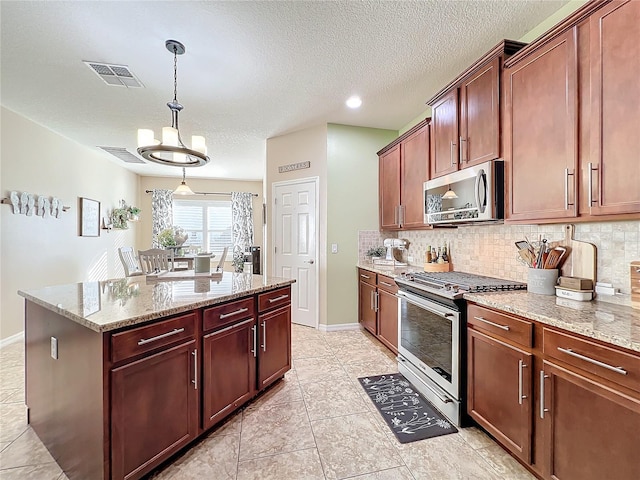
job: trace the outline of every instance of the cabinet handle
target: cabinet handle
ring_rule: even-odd
[[[272,303],[280,301],[288,298],[290,296],[286,294],[284,294],[272,299],[268,299],[269,303]]]
[[[375,309],[374,304],[374,296],[375,292],[372,290],[370,293],[370,306],[371,310],[373,310]]]
[[[593,198],[593,171],[597,171],[599,169],[597,168],[593,168],[593,164],[594,163],[590,162],[587,164],[588,172],[588,203],[590,208],[593,203],[598,203]]]
[[[569,210],[569,206],[574,206],[574,203],[569,203],[569,176],[573,176],[575,174],[573,173],[569,173],[569,169],[565,167],[564,171],[565,183],[564,196],[565,206],[565,210]]]
[[[253,321],[253,317],[249,319],[239,323],[233,324],[232,325],[227,327],[220,330],[215,331],[212,335],[218,335],[222,333],[236,328],[240,326],[244,325]]]
[[[581,354],[575,352],[571,349],[566,349],[561,347],[557,347],[557,350],[579,359],[586,361],[593,364],[610,370],[623,375],[627,375],[627,371],[621,367],[615,367],[606,363],[602,362]]]
[[[253,325],[251,328],[251,329],[253,333],[253,348],[251,352],[253,353],[254,359],[257,355],[257,325]]]
[[[460,145],[459,152],[460,164],[464,163],[463,152],[463,142],[467,142],[467,139],[464,139],[461,135],[459,138],[459,147]]]
[[[399,205],[395,207],[394,208],[394,225],[399,225]]]
[[[194,389],[197,390],[198,388],[198,370],[197,365],[198,367],[197,353],[197,349],[193,349],[195,350],[192,353],[192,354],[194,358],[194,380],[193,378],[192,382],[194,385]]]
[[[454,150],[455,145],[456,147],[456,143],[452,141],[451,140],[450,151],[451,167],[455,166],[456,164]]]
[[[393,287],[393,285],[383,281],[381,281],[380,284],[381,284],[388,287]]]
[[[220,314],[219,318],[222,319],[223,319],[237,315],[244,313],[248,311],[248,308],[242,308],[235,311],[231,312],[227,314]]]
[[[145,344],[175,335],[184,332],[185,328],[178,328],[180,329],[175,329],[169,332],[153,337],[146,339],[140,339],[137,344],[140,346]]]
[[[370,278],[368,275],[360,274],[360,277],[367,279],[371,279]]]
[[[378,292],[375,292],[374,299],[374,311],[377,312],[378,312],[378,300],[379,296]]]
[[[544,383],[545,379],[549,378],[549,376],[545,375],[543,370],[541,370],[540,373],[540,418],[544,420],[544,413],[550,411],[545,407],[544,390]]]
[[[261,346],[263,350],[263,352],[266,352],[266,321],[262,321],[261,325],[263,329],[262,342],[263,342]]]
[[[503,330],[508,331],[510,330],[510,327],[505,325],[498,324],[483,318],[484,317],[476,317],[474,316],[473,318],[480,321],[490,325],[494,326]]]
[[[522,359],[520,359],[519,362],[519,387],[518,393],[519,391],[518,398],[519,404],[522,405],[522,401],[527,398],[527,396],[523,394],[523,369],[527,367],[528,366],[524,363]]]

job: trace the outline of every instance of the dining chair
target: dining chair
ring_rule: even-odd
[[[143,274],[135,254],[133,247],[125,246],[118,249],[119,256],[124,268],[126,277],[134,276]]]
[[[167,271],[170,270],[169,263],[171,253],[169,250],[161,249],[150,249],[148,250],[138,250],[138,256],[140,265],[144,274],[156,273],[163,270]]]

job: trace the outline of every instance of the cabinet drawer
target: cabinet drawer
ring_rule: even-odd
[[[544,328],[543,333],[543,351],[545,355],[594,374],[618,384],[640,392],[640,357],[592,342],[567,334]]]
[[[193,312],[188,314],[114,334],[111,337],[111,359],[113,363],[142,354],[144,353],[194,336],[196,315]]]
[[[361,269],[358,269],[358,275],[359,281],[361,281],[375,286],[377,282],[377,274],[368,270],[359,268]]]
[[[393,294],[397,292],[398,288],[393,278],[387,276],[381,275],[377,275],[377,286],[381,289]]]
[[[533,324],[532,322],[476,305],[468,305],[468,325],[479,331],[483,331],[492,335],[503,338],[527,347],[532,347],[533,329]]]
[[[260,312],[273,308],[291,303],[291,287],[286,287],[258,295],[258,308]]]
[[[205,309],[203,313],[203,332],[225,326],[247,318],[253,317],[255,312],[254,301],[254,297],[244,299]]]

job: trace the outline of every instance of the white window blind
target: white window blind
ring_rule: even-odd
[[[225,247],[232,247],[232,216],[231,201],[185,200],[173,200],[173,225],[180,227],[188,233],[189,237],[185,243],[186,247],[199,247],[204,251],[220,255]]]

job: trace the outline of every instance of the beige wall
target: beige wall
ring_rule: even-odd
[[[263,220],[262,216],[263,192],[263,181],[239,181],[229,180],[189,178],[189,170],[186,172],[186,182],[193,191],[208,192],[219,192],[226,193],[234,191],[256,193],[258,197],[253,197],[254,245],[260,246],[262,251],[264,250],[263,237]],[[139,231],[137,249],[144,249],[151,248],[152,242],[151,199],[151,194],[144,193],[146,190],[161,189],[167,189],[174,190],[182,180],[176,178],[143,176],[140,180],[140,186],[141,198],[138,206],[142,209],[142,216],[136,227]],[[209,195],[184,197],[189,199],[224,200],[229,200],[230,196]],[[230,252],[227,258],[229,264],[233,260]]]
[[[358,230],[377,228],[379,223],[378,212],[378,159],[376,152],[397,137],[397,131],[329,124],[327,139],[327,162],[328,168],[327,191],[327,324],[331,325],[357,322],[357,278],[354,266],[358,261]],[[330,246],[334,243],[338,244],[338,253],[332,255]]]
[[[101,229],[99,237],[79,237],[78,232],[78,197],[86,197],[100,201],[102,210],[116,206],[121,198],[132,204],[138,203],[138,177],[96,152],[69,140],[2,107],[1,112],[1,173],[0,184],[2,197],[8,197],[11,191],[27,192],[50,197],[55,196],[72,208],[57,219],[12,214],[12,206],[0,205],[1,226],[0,249],[2,261],[0,266],[1,292],[0,323],[0,338],[4,339],[23,331],[24,301],[16,292],[20,289],[26,290],[51,285],[111,278],[124,275],[117,251],[119,246],[136,244],[137,227],[108,233]]]

